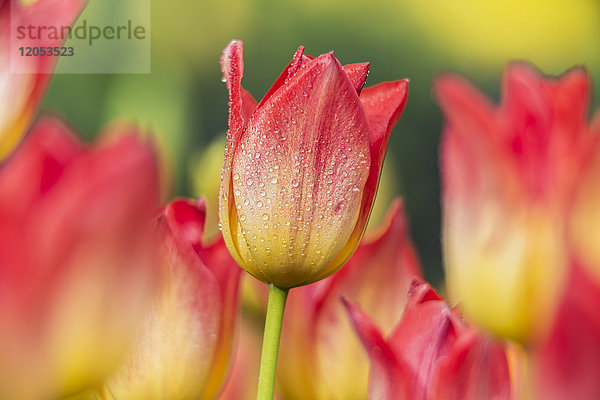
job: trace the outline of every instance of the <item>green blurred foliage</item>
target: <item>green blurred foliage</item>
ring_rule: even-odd
[[[366,85],[407,77],[411,79],[409,99],[405,112],[392,134],[387,168],[394,168],[391,174],[397,181],[392,187],[382,180],[388,200],[396,193],[404,196],[412,233],[428,278],[435,283],[441,283],[442,267],[440,244],[440,195],[438,165],[438,145],[442,124],[440,113],[431,96],[431,82],[439,71],[450,69],[465,74],[493,98],[497,98],[501,68],[510,59],[529,59],[546,73],[557,74],[574,65],[586,65],[596,79],[593,93],[600,94],[600,3],[596,0],[575,0],[568,2],[557,0],[496,0],[488,1],[398,0],[348,1],[330,0],[233,0],[228,2],[188,0],[152,0],[152,73],[148,75],[56,75],[44,106],[61,114],[88,138],[114,118],[127,118],[155,132],[172,176],[173,193],[177,195],[195,195],[204,178],[210,188],[214,181],[214,169],[205,167],[194,157],[203,152],[215,137],[224,135],[227,122],[227,92],[220,80],[219,56],[230,39],[243,39],[245,46],[245,87],[258,99],[264,94],[301,43],[309,54],[317,55],[333,49],[342,63],[371,61],[371,71]],[[194,185],[189,171],[194,171]]]

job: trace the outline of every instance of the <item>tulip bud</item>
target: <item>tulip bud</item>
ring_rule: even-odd
[[[443,188],[443,239],[449,295],[459,302],[466,315],[499,334],[521,341],[534,341],[544,335],[551,323],[568,268],[567,250],[565,242],[568,211],[573,198],[574,188],[591,144],[586,125],[588,78],[583,69],[576,69],[557,80],[542,78],[538,72],[524,64],[513,64],[505,72],[502,104],[496,108],[463,79],[453,76],[443,76],[436,82],[436,93],[447,121],[441,148]]]
[[[342,67],[331,52],[313,59],[304,55],[301,47],[290,64],[257,106],[252,98],[241,86],[243,70],[242,43],[234,41],[225,49],[221,62],[230,95],[229,131],[220,194],[220,220],[224,238],[232,255],[241,266],[258,279],[282,288],[289,288],[315,282],[335,272],[351,255],[363,233],[373,202],[390,131],[402,111],[406,99],[407,81],[398,81],[379,85],[361,92],[368,70],[368,64],[355,64]]]

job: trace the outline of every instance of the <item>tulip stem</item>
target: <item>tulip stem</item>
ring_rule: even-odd
[[[269,292],[267,310],[264,333],[260,369],[258,385],[257,400],[272,400],[274,396],[277,362],[280,338],[285,305],[289,289],[282,289],[269,283]]]

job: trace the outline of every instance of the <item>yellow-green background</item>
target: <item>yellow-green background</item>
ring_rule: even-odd
[[[227,93],[222,83],[218,61],[221,51],[231,39],[243,39],[245,54],[244,86],[260,99],[284,67],[297,47],[303,44],[309,54],[317,55],[333,49],[342,63],[370,61],[372,66],[367,85],[407,77],[411,79],[408,105],[391,138],[380,206],[384,207],[394,193],[405,197],[413,237],[429,278],[438,283],[441,277],[439,176],[438,171],[438,144],[442,123],[440,114],[431,96],[431,82],[439,71],[452,70],[465,74],[497,100],[501,69],[510,60],[529,60],[547,74],[558,74],[575,65],[586,65],[594,78],[595,107],[600,93],[600,0],[531,0],[452,1],[430,0],[291,0],[236,0],[226,1],[152,0],[152,73],[148,75],[56,75],[43,107],[62,115],[88,139],[116,118],[140,123],[144,128],[155,132],[168,165],[173,195],[196,195],[199,187],[215,186],[220,145],[216,146],[216,162],[197,159],[213,139],[225,135],[227,116]]]

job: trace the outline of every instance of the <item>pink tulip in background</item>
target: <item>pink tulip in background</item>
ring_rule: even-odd
[[[92,147],[81,143],[64,123],[47,116],[36,124],[25,141],[0,170],[0,354],[0,398],[13,400],[51,398],[67,395],[97,384],[118,365],[134,336],[140,314],[144,309],[157,279],[157,271],[150,223],[158,205],[158,171],[153,147],[138,137],[135,129],[127,127],[113,128],[102,141]]]

